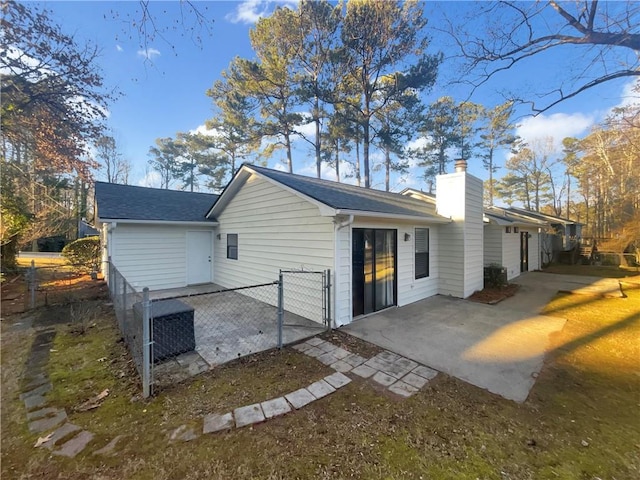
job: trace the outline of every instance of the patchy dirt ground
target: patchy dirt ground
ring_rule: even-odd
[[[325,376],[328,371],[324,365],[289,348],[245,358],[162,391],[149,401],[139,399],[140,384],[115,326],[115,319],[104,290],[99,298],[90,300],[93,290],[80,288],[77,299],[91,306],[95,314],[83,334],[69,321],[71,304],[43,307],[32,313],[34,326],[57,318],[57,332],[49,370],[55,389],[49,394],[55,403],[69,409],[71,422],[96,433],[88,451],[69,461],[32,448],[38,436],[27,433],[24,407],[18,400],[18,382],[34,330],[13,328],[26,317],[17,314],[2,321],[2,478],[147,479],[333,478],[472,479],[636,479],[640,470],[640,434],[637,412],[639,390],[640,284],[622,283],[628,298],[599,298],[580,295],[558,295],[547,307],[546,314],[567,318],[566,327],[551,339],[551,352],[528,401],[519,405],[440,373],[422,392],[406,400],[382,394],[367,381],[357,379],[336,393],[305,408],[254,427],[200,437],[191,442],[169,443],[168,432],[182,424],[200,428],[202,415],[222,412],[255,401],[261,401]],[[322,336],[362,354],[376,353],[376,348],[337,331]],[[107,388],[111,391],[98,408],[84,412],[73,411],[79,405]],[[118,434],[124,435],[113,456],[102,457],[91,454]]]

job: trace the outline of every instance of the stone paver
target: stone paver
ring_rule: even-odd
[[[203,427],[203,433],[206,434],[213,433],[224,430],[229,430],[234,428],[235,424],[233,416],[231,412],[229,412],[221,415],[215,414],[206,415],[204,418]]]
[[[26,417],[28,421],[35,420],[45,417],[51,416],[53,414],[58,413],[59,409],[51,407],[47,407],[42,409],[33,411],[27,413]]]
[[[363,378],[368,378],[374,375],[377,371],[377,370],[368,366],[363,364],[353,369],[352,372],[353,373]]]
[[[323,380],[318,380],[320,381],[315,382],[307,387],[307,389],[316,399],[320,399],[334,392],[335,392],[335,388],[330,385],[330,384]]]
[[[293,346],[294,349],[303,353],[307,351],[312,346],[305,342],[302,343],[298,344]]]
[[[332,352],[327,352],[317,357],[317,360],[324,364],[328,366],[334,363],[339,360],[339,359],[334,356]]]
[[[267,419],[276,417],[291,412],[291,407],[287,402],[284,397],[280,397],[261,403],[261,405],[264,415]]]
[[[24,389],[29,390],[49,382],[49,379],[46,373],[39,373],[30,377],[30,380],[24,384]]]
[[[40,395],[32,395],[24,399],[24,404],[27,411],[30,411],[42,407],[47,404],[47,399]]]
[[[343,361],[347,363],[353,367],[357,367],[365,363],[367,359],[359,355],[351,353],[351,354],[344,358]]]
[[[418,389],[422,388],[427,384],[429,380],[412,372],[401,378],[401,381],[410,385]]]
[[[51,417],[48,417],[37,420],[31,421],[28,425],[29,431],[35,433],[39,433],[45,431],[50,430],[56,427],[67,419],[67,415],[65,410],[59,410],[57,414]]]
[[[60,427],[50,434],[45,437],[39,438],[37,444],[36,442],[36,447],[42,447],[46,448],[51,449],[62,439],[72,433],[80,430],[79,426],[70,423],[66,423]]]
[[[111,455],[114,451],[117,444],[123,437],[124,439],[124,435],[118,435],[110,441],[107,445],[100,449],[93,452],[94,455]]]
[[[411,396],[419,391],[419,389],[402,381],[397,381],[388,388],[391,392],[406,398]]]
[[[31,390],[24,393],[20,394],[20,400],[23,400],[31,396],[38,395],[43,395],[48,392],[51,391],[52,387],[51,383],[45,383]]]
[[[93,438],[94,436],[92,432],[86,431],[81,431],[78,435],[64,443],[61,447],[61,449],[53,452],[53,454],[72,458],[82,451]]]
[[[325,377],[324,380],[329,384],[336,389],[338,389],[346,385],[351,382],[351,379],[342,373],[338,372],[332,374]]]
[[[316,398],[305,388],[303,388],[285,395],[286,400],[296,409],[299,409],[316,400]]]
[[[435,370],[425,366],[419,365],[419,366],[413,369],[412,372],[420,376],[429,380],[433,379],[438,373],[439,372]]]
[[[236,423],[236,427],[239,428],[252,424],[259,423],[265,420],[265,417],[260,405],[261,404],[254,404],[234,409],[234,415]]]
[[[169,441],[173,442],[178,440],[187,442],[196,439],[198,436],[193,428],[189,428],[185,423],[177,428],[170,434]]]
[[[378,371],[373,377],[373,380],[381,385],[387,387],[393,384],[397,379],[383,372]]]
[[[338,361],[330,365],[330,367],[338,372],[345,373],[349,372],[350,371],[354,368],[353,366],[341,360]]]
[[[316,358],[326,353],[318,348],[314,346],[311,346],[307,351],[306,349],[305,354],[312,357]]]
[[[318,338],[318,337],[314,337],[307,340],[306,343],[310,345],[315,346],[324,342],[324,340]]]
[[[350,352],[340,347],[339,347],[332,351],[332,353],[336,358],[340,360],[345,358],[349,356]]]
[[[316,347],[325,352],[331,352],[336,349],[339,348],[335,345],[329,342],[325,342],[318,344]]]

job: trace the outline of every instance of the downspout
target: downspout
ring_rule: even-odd
[[[333,328],[337,328],[337,318],[339,310],[338,307],[340,304],[340,292],[338,286],[338,279],[340,272],[339,238],[338,234],[340,230],[351,225],[354,220],[354,215],[349,215],[346,221],[335,223],[334,240],[334,277],[333,281],[334,289],[334,310]]]

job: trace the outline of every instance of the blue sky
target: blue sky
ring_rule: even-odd
[[[136,1],[124,2],[43,2],[66,33],[74,33],[79,40],[92,42],[102,48],[98,62],[108,85],[117,86],[124,95],[111,106],[108,121],[123,155],[134,164],[129,183],[152,186],[158,186],[147,165],[149,149],[159,137],[175,136],[176,132],[195,130],[213,115],[212,103],[205,93],[235,56],[253,58],[249,40],[249,30],[260,15],[266,14],[279,4],[296,5],[289,1],[219,1],[194,3],[215,23],[209,24],[209,30],[195,30],[203,37],[200,43],[192,39],[192,30],[181,26],[181,5],[177,2],[151,2],[150,9],[163,33],[164,39],[157,36],[144,45],[136,29],[131,27],[131,19],[140,20],[140,3]],[[558,145],[565,136],[582,136],[614,106],[619,105],[630,92],[629,82],[618,81],[586,93],[560,105],[538,117],[520,117],[518,133],[528,139],[553,135]],[[556,80],[578,66],[580,57],[565,49],[531,61],[497,78],[476,92],[471,100],[491,107],[501,102],[500,92],[507,89],[527,91],[530,86],[539,86]],[[427,98],[430,102],[445,94],[462,101],[467,91],[446,81],[456,76],[456,63],[450,60],[441,65],[438,82]],[[449,16],[463,15],[469,7],[466,2],[430,2],[425,5],[425,13],[432,26],[442,25],[443,10]],[[294,172],[314,175],[313,158],[302,140],[296,143]],[[408,177],[394,180],[396,190],[406,186],[425,187],[416,168]],[[433,31],[432,52],[443,51],[447,57],[451,51],[448,39]],[[470,159],[470,171],[481,178],[487,177],[478,160]],[[277,153],[269,162],[270,167],[280,168],[284,153]],[[381,175],[374,175],[374,187],[381,188]],[[188,28],[192,19],[185,10],[186,23]],[[326,176],[332,178],[327,168]]]

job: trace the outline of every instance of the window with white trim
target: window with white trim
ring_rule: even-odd
[[[416,228],[414,237],[415,241],[415,279],[425,278],[429,276],[429,228]]]
[[[227,234],[227,259],[238,259],[238,234]]]

